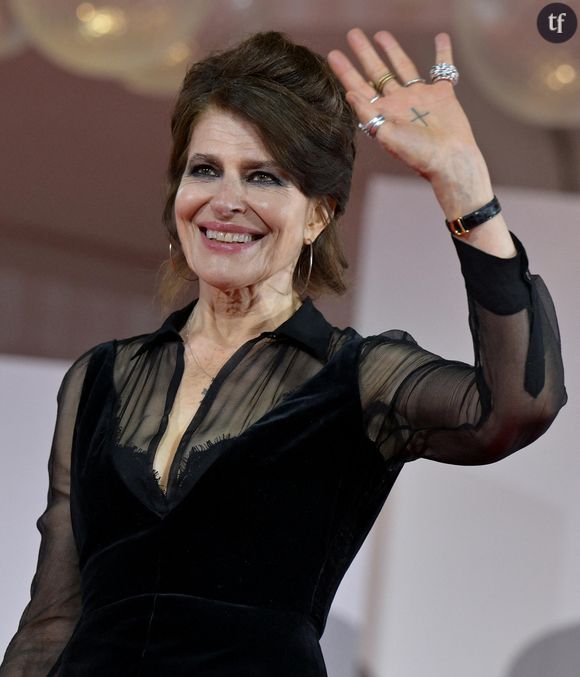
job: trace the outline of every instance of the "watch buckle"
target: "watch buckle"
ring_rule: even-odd
[[[465,236],[469,231],[469,229],[465,228],[462,221],[461,217],[452,220],[448,224],[449,228],[451,232],[455,235],[459,237]]]

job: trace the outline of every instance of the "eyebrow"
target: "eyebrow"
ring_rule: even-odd
[[[277,171],[282,174],[286,174],[285,173],[278,163],[272,160],[250,159],[242,163],[242,167],[245,169],[272,169]],[[200,162],[219,166],[221,163],[218,157],[211,154],[195,153],[188,157],[188,165]]]

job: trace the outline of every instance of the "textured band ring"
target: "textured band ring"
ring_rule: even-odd
[[[430,70],[431,79],[433,83],[439,80],[449,80],[454,86],[458,83],[459,75],[457,68],[454,65],[443,62],[434,65]]]
[[[420,77],[410,80],[403,84],[404,87],[407,87],[418,82],[425,83],[426,81],[424,78]]]
[[[376,83],[373,84],[378,93],[382,93],[384,87],[391,79],[396,79],[396,75],[388,71],[382,75]]]
[[[375,138],[378,128],[386,121],[384,115],[378,115],[369,120],[366,124],[361,123],[357,124],[360,131],[361,131],[371,138]]]

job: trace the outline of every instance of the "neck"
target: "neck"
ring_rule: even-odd
[[[272,331],[294,314],[302,303],[295,291],[283,294],[275,290],[265,293],[263,288],[251,287],[222,291],[200,281],[200,291],[197,303],[184,328],[184,332],[188,337],[199,336],[225,349],[236,347],[265,331]]]

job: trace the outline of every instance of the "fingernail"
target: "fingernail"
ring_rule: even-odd
[[[389,31],[381,30],[375,36],[376,38],[380,38],[381,40],[385,42],[392,43],[394,40],[394,36]]]

